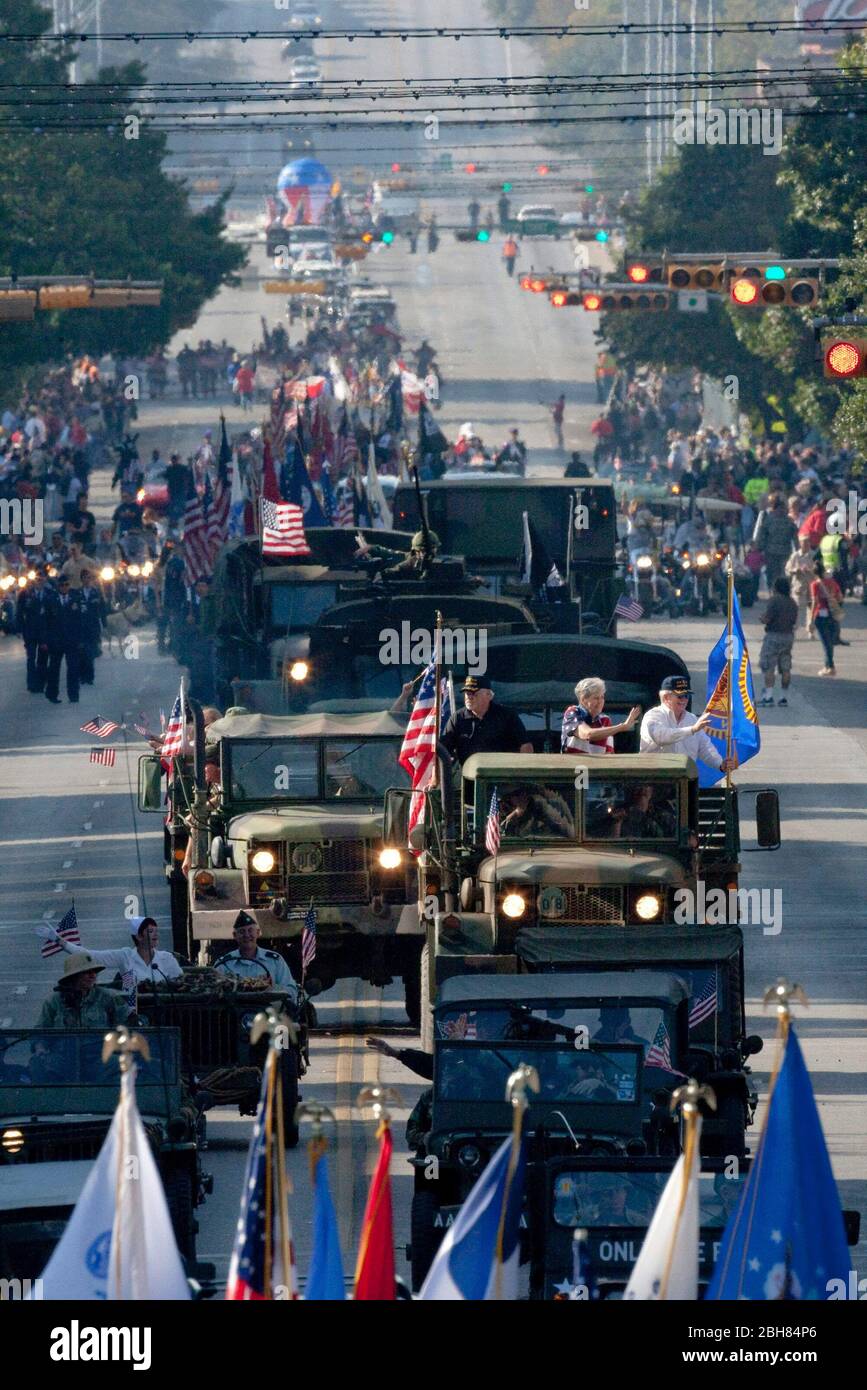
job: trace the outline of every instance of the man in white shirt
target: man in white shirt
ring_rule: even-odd
[[[688,680],[681,676],[669,676],[662,681],[660,689],[660,704],[646,712],[643,718],[640,733],[640,749],[642,753],[658,754],[670,752],[685,754],[694,760],[703,762],[723,772],[732,771],[737,764],[734,758],[727,760],[720,753],[714,743],[704,731],[711,723],[711,716],[705,715],[698,718],[686,709],[691,691]]]

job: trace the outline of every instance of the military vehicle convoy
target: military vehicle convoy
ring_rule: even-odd
[[[404,855],[383,861],[383,795],[395,778],[405,722],[386,713],[352,715],[316,714],[280,717],[255,714],[230,716],[210,726],[199,756],[216,770],[209,795],[197,801],[196,778],[188,760],[174,759],[170,787],[170,814],[166,827],[166,870],[172,889],[172,917],[174,948],[207,961],[230,939],[237,912],[244,908],[258,921],[264,943],[282,952],[300,980],[300,940],[305,914],[312,903],[317,916],[317,953],[314,973],[322,989],[349,975],[383,985],[396,976],[404,980],[408,1013],[415,1022],[419,1016],[419,962],[424,933],[416,911],[406,916],[407,870]],[[153,811],[161,808],[159,758],[142,757],[139,770],[140,808]],[[202,844],[183,873],[195,805]]]

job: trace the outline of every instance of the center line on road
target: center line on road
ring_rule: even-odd
[[[84,823],[83,828],[86,831],[91,831],[93,827],[93,823],[89,821]]]
[[[72,848],[78,849],[82,847],[82,840],[77,840],[72,842]]]
[[[68,869],[72,867],[74,862],[73,860],[67,860],[62,862],[62,869]]]
[[[65,882],[57,882],[54,889],[54,893],[60,893],[64,891],[66,887]]]

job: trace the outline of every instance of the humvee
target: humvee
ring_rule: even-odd
[[[231,938],[234,919],[243,907],[258,921],[265,944],[284,953],[299,980],[302,922],[311,903],[317,914],[317,950],[314,974],[323,989],[343,977],[358,977],[382,985],[396,975],[404,980],[408,1013],[416,1021],[419,1015],[419,959],[424,933],[416,911],[406,915],[407,854],[400,854],[391,868],[383,864],[382,799],[394,777],[405,723],[386,713],[353,715],[318,714],[291,716],[242,715],[225,718],[209,727],[206,756],[219,766],[219,783],[207,803],[206,853],[194,857],[188,878],[179,868],[190,836],[189,813],[196,796],[193,774],[183,760],[175,759],[170,787],[171,815],[166,834],[166,871],[173,886],[172,919],[176,949],[198,953],[202,963]],[[161,810],[159,758],[144,756],[139,767],[139,808]]]
[[[116,1056],[102,1063],[103,1030],[7,1029],[0,1031],[0,1170],[9,1166],[69,1163],[95,1159],[101,1147],[118,1104],[119,1072]],[[137,1059],[136,1093],[138,1106],[160,1171],[179,1251],[186,1261],[194,1261],[197,1224],[193,1213],[210,1189],[210,1178],[202,1172],[199,1150],[204,1141],[204,1118],[197,1114],[181,1083],[180,1036],[176,1029],[140,1030],[150,1049],[150,1060]]]

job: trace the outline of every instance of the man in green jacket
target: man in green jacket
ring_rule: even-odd
[[[63,975],[56,985],[53,994],[44,1002],[36,1027],[51,1029],[102,1028],[113,1029],[125,1021],[123,1016],[125,1012],[110,992],[96,985],[96,977],[103,969],[88,953],[78,953],[67,956]]]

